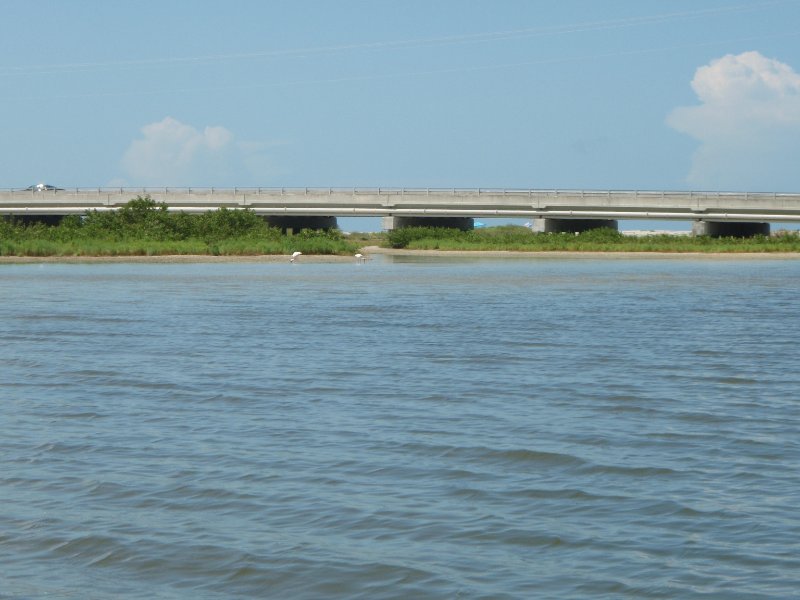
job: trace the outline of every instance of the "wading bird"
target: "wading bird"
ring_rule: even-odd
[[[362,253],[357,253],[355,254],[356,262],[358,263],[362,263],[366,262],[366,257],[361,254]]]
[[[290,261],[292,263],[294,263],[297,258],[301,255],[302,255],[302,252],[296,251],[292,254]]]

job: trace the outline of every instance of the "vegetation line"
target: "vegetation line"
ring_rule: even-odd
[[[419,227],[396,229],[385,235],[387,247],[426,250],[475,251],[523,251],[536,252],[559,251],[588,252],[662,252],[685,253],[733,253],[800,252],[800,236],[793,232],[769,236],[758,236],[747,238],[714,238],[706,236],[676,236],[667,234],[637,237],[624,235],[612,229],[596,229],[576,235],[572,233],[532,233],[529,229],[519,226],[505,226],[464,231],[454,229]]]
[[[197,255],[235,256],[301,253],[323,255],[343,255],[356,253],[359,245],[349,241],[339,230],[316,231],[304,230],[292,236],[284,235],[279,228],[270,227],[265,220],[249,210],[220,209],[201,214],[169,212],[165,204],[157,203],[148,197],[138,197],[119,210],[106,212],[90,211],[84,216],[67,216],[56,225],[0,219],[0,256],[138,256]]]

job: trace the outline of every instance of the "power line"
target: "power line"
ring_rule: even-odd
[[[249,60],[284,58],[331,54],[355,51],[372,51],[485,43],[517,39],[574,34],[658,24],[684,20],[712,17],[727,14],[753,11],[797,1],[793,0],[773,0],[756,4],[744,4],[718,8],[660,14],[546,27],[537,27],[426,38],[348,44],[277,50],[267,50],[244,53],[237,53],[96,62],[68,63],[41,65],[0,66],[0,74],[39,75],[130,68],[163,67]]]
[[[745,37],[732,39],[613,52],[555,57],[509,63],[492,64],[367,75],[358,75],[342,77],[286,81],[280,82],[275,81],[234,85],[142,90],[122,92],[106,92],[79,94],[47,94],[51,98],[67,99],[74,98],[137,96],[159,95],[177,93],[223,92],[314,85],[329,85],[380,80],[403,79],[418,77],[521,68],[545,65],[652,54],[691,48],[698,48],[754,41],[767,38],[789,37],[800,36],[800,30],[785,33]],[[41,96],[26,96],[26,98],[37,98]]]

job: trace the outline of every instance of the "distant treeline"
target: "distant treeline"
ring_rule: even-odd
[[[0,219],[0,255],[33,256],[67,256],[71,255],[102,256],[129,255],[202,254],[227,255],[289,254],[295,251],[311,254],[347,254],[357,251],[357,245],[347,241],[339,230],[317,231],[302,231],[292,236],[286,236],[277,228],[270,227],[264,219],[249,210],[223,208],[198,214],[169,211],[166,204],[157,203],[148,197],[137,197],[118,210],[108,211],[90,211],[82,216],[72,215],[64,217],[59,224],[27,223],[12,219]]]

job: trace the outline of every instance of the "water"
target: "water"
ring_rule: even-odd
[[[366,264],[90,264],[0,265],[0,599],[52,598],[774,598],[794,597],[800,584],[800,435],[797,295],[800,260],[633,259],[376,259]]]

